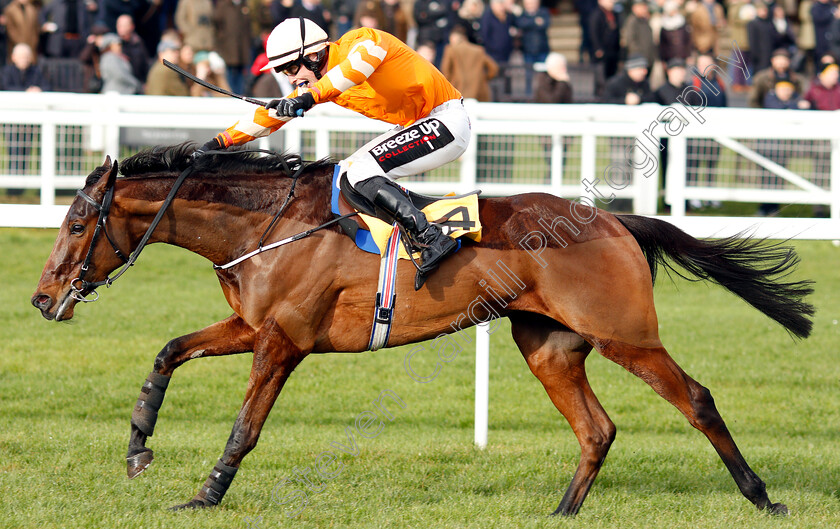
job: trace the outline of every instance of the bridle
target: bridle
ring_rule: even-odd
[[[175,195],[185,180],[194,170],[194,166],[190,165],[178,177],[160,209],[135,250],[126,258],[124,253],[120,251],[107,232],[106,225],[107,218],[112,204],[117,180],[107,189],[101,205],[80,189],[76,194],[95,207],[99,212],[99,218],[79,276],[71,282],[71,289],[70,296],[80,302],[92,302],[98,300],[99,296],[95,289],[103,285],[109,287],[134,264],[171,203]],[[113,277],[107,276],[104,280],[93,282],[86,281],[84,278],[88,271],[99,236],[103,231],[119,258],[123,260],[123,265]],[[97,295],[92,299],[86,299],[86,295],[92,293]],[[113,171],[117,171],[117,164],[115,160]],[[206,151],[211,154],[217,151]]]
[[[78,190],[76,194],[98,210],[99,215],[93,236],[78,277],[71,282],[71,297],[82,302],[92,302],[97,300],[99,296],[95,289],[103,285],[109,286],[115,279],[121,275],[127,267],[132,265],[133,261],[125,256],[108,233],[106,224],[113,200],[116,187],[114,183],[109,187],[104,196],[101,204],[88,195],[82,190]],[[84,279],[89,269],[97,241],[103,232],[106,238],[111,245],[116,255],[123,261],[124,267],[114,278],[108,277],[104,280],[96,282],[89,282]],[[87,299],[84,292],[97,294],[93,299]],[[116,170],[116,161],[113,169]]]

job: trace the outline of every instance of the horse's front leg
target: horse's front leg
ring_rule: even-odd
[[[146,439],[152,436],[157,418],[171,375],[177,367],[194,358],[235,354],[252,351],[256,332],[235,314],[228,318],[199,331],[171,340],[160,352],[155,359],[154,368],[145,381],[131,417],[131,433],[127,456],[127,474],[129,478],[134,478],[145,470],[153,460],[153,452],[145,446]]]
[[[244,402],[235,422],[223,454],[197,495],[189,503],[173,506],[173,510],[214,506],[220,503],[231,483],[244,457],[256,446],[262,427],[282,388],[291,373],[307,354],[295,345],[278,325],[272,320],[261,328],[255,345],[252,368]]]

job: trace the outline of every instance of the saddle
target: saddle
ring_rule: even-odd
[[[333,176],[331,210],[334,215],[340,216],[355,212],[357,215],[340,220],[339,225],[361,250],[382,256],[386,251],[393,227],[372,214],[373,206],[368,204],[366,199],[354,191],[337,165]],[[480,190],[461,195],[449,195],[442,197],[427,196],[407,190],[398,186],[426,216],[428,221],[439,225],[445,234],[457,240],[463,236],[476,242],[481,240],[481,226],[478,213],[478,197]],[[402,246],[399,251],[399,259],[412,259]],[[419,257],[419,250],[412,258]]]

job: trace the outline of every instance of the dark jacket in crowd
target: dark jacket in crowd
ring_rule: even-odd
[[[251,64],[251,29],[246,1],[235,2],[231,0],[217,0],[214,10],[214,22],[216,29],[216,43],[217,51],[229,67],[240,67]]]
[[[548,30],[551,20],[550,12],[544,7],[540,7],[537,12],[532,14],[524,11],[516,19],[514,23],[521,33],[520,39],[522,52],[527,56],[537,56],[542,55],[544,61],[544,56],[548,54],[550,50],[548,36]]]
[[[752,74],[769,67],[772,53],[775,48],[774,36],[775,32],[775,28],[769,18],[761,18],[757,17],[747,24],[747,28],[752,64]]]
[[[572,87],[569,82],[556,80],[544,72],[539,72],[534,76],[533,103],[566,104],[571,104],[573,101],[573,94]]]
[[[630,78],[626,72],[622,71],[609,79],[606,85],[603,99],[606,104],[625,104],[625,99],[628,93],[635,93],[639,96],[642,103],[653,101],[653,95],[647,79],[637,83]]]
[[[493,14],[492,10],[488,6],[485,10],[481,20],[481,31],[485,49],[492,59],[500,64],[505,64],[509,62],[510,56],[513,50],[514,42],[510,32],[514,22],[514,16],[508,13],[504,21],[500,20]]]
[[[787,101],[783,101],[777,97],[775,91],[770,91],[765,96],[763,103],[763,108],[770,109],[790,109],[794,110],[798,109],[798,104],[801,99],[798,93],[794,93],[792,97]]]
[[[680,96],[688,85],[676,86],[673,85],[668,82],[666,82],[658,88],[653,94],[653,102],[666,106],[677,103],[677,97]]]
[[[672,30],[662,29],[660,33],[659,52],[659,59],[666,63],[674,58],[687,59],[691,53],[692,49],[691,37],[688,31],[688,27],[684,25],[680,27]]]
[[[122,39],[122,52],[127,58],[131,65],[133,76],[142,82],[145,82],[150,68],[150,59],[145,44],[135,32],[128,41]]]
[[[697,76],[694,77],[691,85],[706,96],[706,100],[705,107],[728,107],[728,100],[726,94],[726,87],[724,82],[716,76],[709,75],[704,82]],[[686,103],[696,106],[702,103],[696,94],[688,94],[686,98]]]
[[[417,27],[417,43],[421,44],[428,42],[439,44],[445,41],[448,37],[451,26],[451,7],[448,0],[416,0],[413,7],[413,12]]]
[[[601,7],[594,10],[590,22],[590,35],[592,42],[593,54],[602,50],[604,55],[601,59],[610,58],[617,59],[620,54],[620,27],[618,23],[618,16],[612,12],[610,17]]]
[[[47,91],[51,90],[51,85],[43,74],[40,68],[36,65],[32,65],[23,71],[18,69],[14,64],[6,64],[0,71],[0,89],[7,91],[23,91],[33,86],[38,86],[43,91]]]
[[[40,15],[42,25],[47,22],[54,22],[57,26],[56,31],[46,34],[45,39],[45,54],[50,57],[60,57],[65,56],[63,42],[66,33],[75,34],[83,41],[90,33],[91,27],[94,21],[95,14],[87,9],[85,0],[53,0],[44,7]]]
[[[813,22],[816,43],[815,50],[815,56],[818,58],[829,52],[829,47],[828,34],[831,24],[834,19],[833,13],[835,8],[834,4],[830,1],[826,3],[815,1],[811,8],[811,15]]]

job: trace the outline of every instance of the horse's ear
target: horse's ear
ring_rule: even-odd
[[[107,170],[98,180],[94,187],[94,195],[103,196],[108,189],[113,186],[119,172],[118,162],[115,158],[112,163],[110,156],[106,156],[106,159],[102,166]]]

